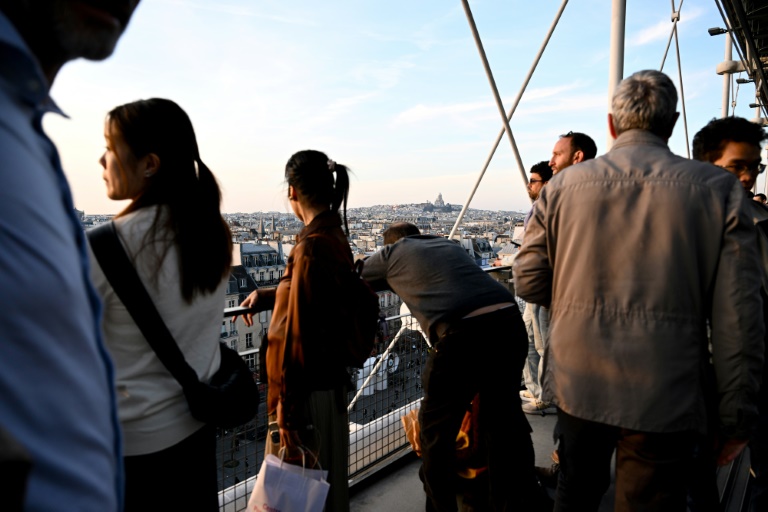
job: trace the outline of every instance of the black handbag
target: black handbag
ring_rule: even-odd
[[[113,222],[108,222],[87,232],[91,247],[107,279],[159,359],[182,387],[193,418],[220,428],[233,428],[246,423],[257,415],[260,398],[259,390],[254,378],[254,374],[237,352],[220,342],[221,366],[208,383],[200,382],[194,369],[190,367],[157,310],[120,242]]]

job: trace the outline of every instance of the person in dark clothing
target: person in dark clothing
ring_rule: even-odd
[[[417,227],[407,223],[397,223],[384,231],[385,246],[364,261],[363,276],[377,290],[390,289],[401,297],[428,336],[432,347],[422,373],[424,395],[419,412],[423,463],[420,472],[427,498],[426,511],[456,511],[456,440],[465,414],[474,397],[479,394],[480,405],[479,424],[487,458],[490,506],[495,510],[552,510],[552,501],[537,481],[534,471],[534,451],[530,435],[531,428],[521,409],[519,395],[509,391],[508,375],[520,375],[527,355],[527,336],[519,310],[511,293],[482,270],[458,243],[438,236],[421,235]]]
[[[761,147],[767,136],[762,126],[740,117],[728,117],[712,120],[693,137],[693,157],[697,160],[706,161],[721,167],[736,176],[747,194],[754,187],[758,176],[766,168],[761,162]],[[750,511],[754,512],[768,510],[768,388],[765,384],[768,368],[763,367],[763,381],[758,400],[759,417],[757,426],[749,444],[751,466],[755,476],[751,486]],[[768,211],[760,201],[754,200],[746,203],[757,230],[757,237],[762,269],[761,275],[753,277],[762,283],[760,292],[763,302],[763,319],[768,322],[768,223]],[[710,510],[712,500],[717,494],[714,453],[709,449],[702,455],[709,458],[698,466],[704,473],[696,480],[689,492],[689,506],[692,512],[704,512]],[[713,396],[710,412],[716,411],[716,403]],[[715,430],[710,437],[717,439],[719,433]],[[764,362],[768,362],[768,354],[764,354]],[[707,446],[715,444],[711,438]]]

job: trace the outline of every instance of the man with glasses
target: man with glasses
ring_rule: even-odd
[[[738,116],[712,120],[693,137],[693,159],[709,162],[726,169],[737,177],[746,191],[752,190],[754,186],[758,175],[765,170],[765,165],[761,161],[761,144],[767,137],[762,127]]]
[[[583,133],[570,131],[567,134],[561,135],[554,147],[552,152],[552,156],[549,162],[553,174],[557,174],[569,166],[588,160],[593,159],[596,155],[597,151],[595,143],[592,138]]]
[[[523,374],[526,388],[520,391],[520,396],[523,403],[523,410],[528,410],[542,414],[554,413],[555,409],[549,404],[540,404],[541,392],[539,380],[539,373],[540,359],[543,354],[543,341],[540,334],[538,322],[533,320],[533,310],[539,306],[531,303],[526,303],[523,318],[528,334],[529,346],[527,359]],[[535,203],[541,191],[552,176],[552,171],[547,161],[543,161],[534,165],[531,169],[529,182],[527,186],[527,192],[533,204],[524,221],[524,230],[532,214]]]
[[[765,165],[761,163],[761,145],[767,138],[764,129],[759,125],[738,116],[712,120],[693,137],[693,155],[695,159],[712,163],[725,169],[736,176],[747,194],[753,189],[758,175],[764,171]],[[751,465],[755,475],[750,506],[752,511],[768,510],[768,385],[768,368],[763,369],[763,382],[758,403],[759,411],[759,422],[756,434],[750,441],[750,451]],[[754,278],[762,283],[761,290],[764,320],[768,320],[768,224],[768,209],[758,201],[748,200],[749,213],[757,227],[758,244],[762,263],[762,275]],[[714,478],[714,464],[709,460],[709,474],[698,480],[709,485],[708,489],[701,486],[691,490],[692,511],[706,510],[705,506],[696,506],[710,500],[716,490]]]
[[[541,400],[540,371],[540,359],[543,354],[546,332],[548,325],[548,309],[532,303],[526,303],[523,319],[527,328],[529,337],[529,351],[524,373],[526,389],[520,392],[523,411],[528,414],[553,414],[557,411],[552,404]],[[549,162],[543,161],[534,165],[531,169],[529,183],[527,187],[528,194],[534,203],[525,218],[524,223],[524,229],[527,228],[528,222],[534,211],[535,202],[544,186],[553,175],[552,169]]]

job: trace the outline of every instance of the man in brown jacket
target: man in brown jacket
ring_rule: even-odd
[[[515,289],[525,300],[551,306],[550,334],[544,357],[543,395],[558,406],[560,474],[556,498],[556,511],[596,511],[610,482],[611,456],[616,449],[616,510],[686,510],[686,481],[695,446],[695,433],[706,425],[701,371],[708,358],[709,327],[719,406],[719,427],[724,440],[719,462],[731,461],[744,447],[757,418],[756,401],[763,359],[763,326],[754,229],[741,185],[733,175],[708,163],[688,160],[670,153],[667,142],[678,116],[676,90],[668,76],[656,71],[641,71],[622,81],[613,97],[609,128],[616,141],[609,153],[579,165],[579,172],[558,173],[542,192],[514,266]]]

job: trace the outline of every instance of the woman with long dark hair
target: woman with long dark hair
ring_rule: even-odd
[[[214,176],[200,158],[195,133],[188,115],[171,100],[153,98],[125,104],[110,111],[105,122],[106,150],[100,160],[109,199],[131,201],[114,219],[118,236],[162,318],[190,366],[202,381],[209,380],[221,364],[218,338],[231,259],[231,233],[220,212],[220,191]],[[114,361],[126,478],[126,511],[161,510],[218,511],[215,430],[192,417],[180,385],[160,361],[108,281],[92,252],[92,278],[104,302],[103,331],[106,344]]]
[[[346,167],[331,160],[322,152],[306,149],[295,154],[288,161],[285,171],[289,200],[294,213],[305,224],[290,254],[285,272],[276,289],[255,291],[240,305],[261,310],[273,308],[273,315],[269,326],[266,359],[268,386],[267,409],[270,421],[270,431],[275,433],[275,442],[268,436],[266,453],[276,453],[284,447],[286,459],[301,463],[300,448],[306,448],[312,453],[305,456],[309,465],[315,455],[322,469],[329,471],[330,490],[326,502],[325,511],[346,512],[350,508],[347,482],[349,439],[347,400],[350,378],[344,363],[346,346],[341,341],[337,331],[340,322],[349,321],[340,317],[340,284],[353,268],[353,260],[347,237],[346,205],[349,188],[349,175]],[[245,323],[250,326],[251,316],[246,314]]]

